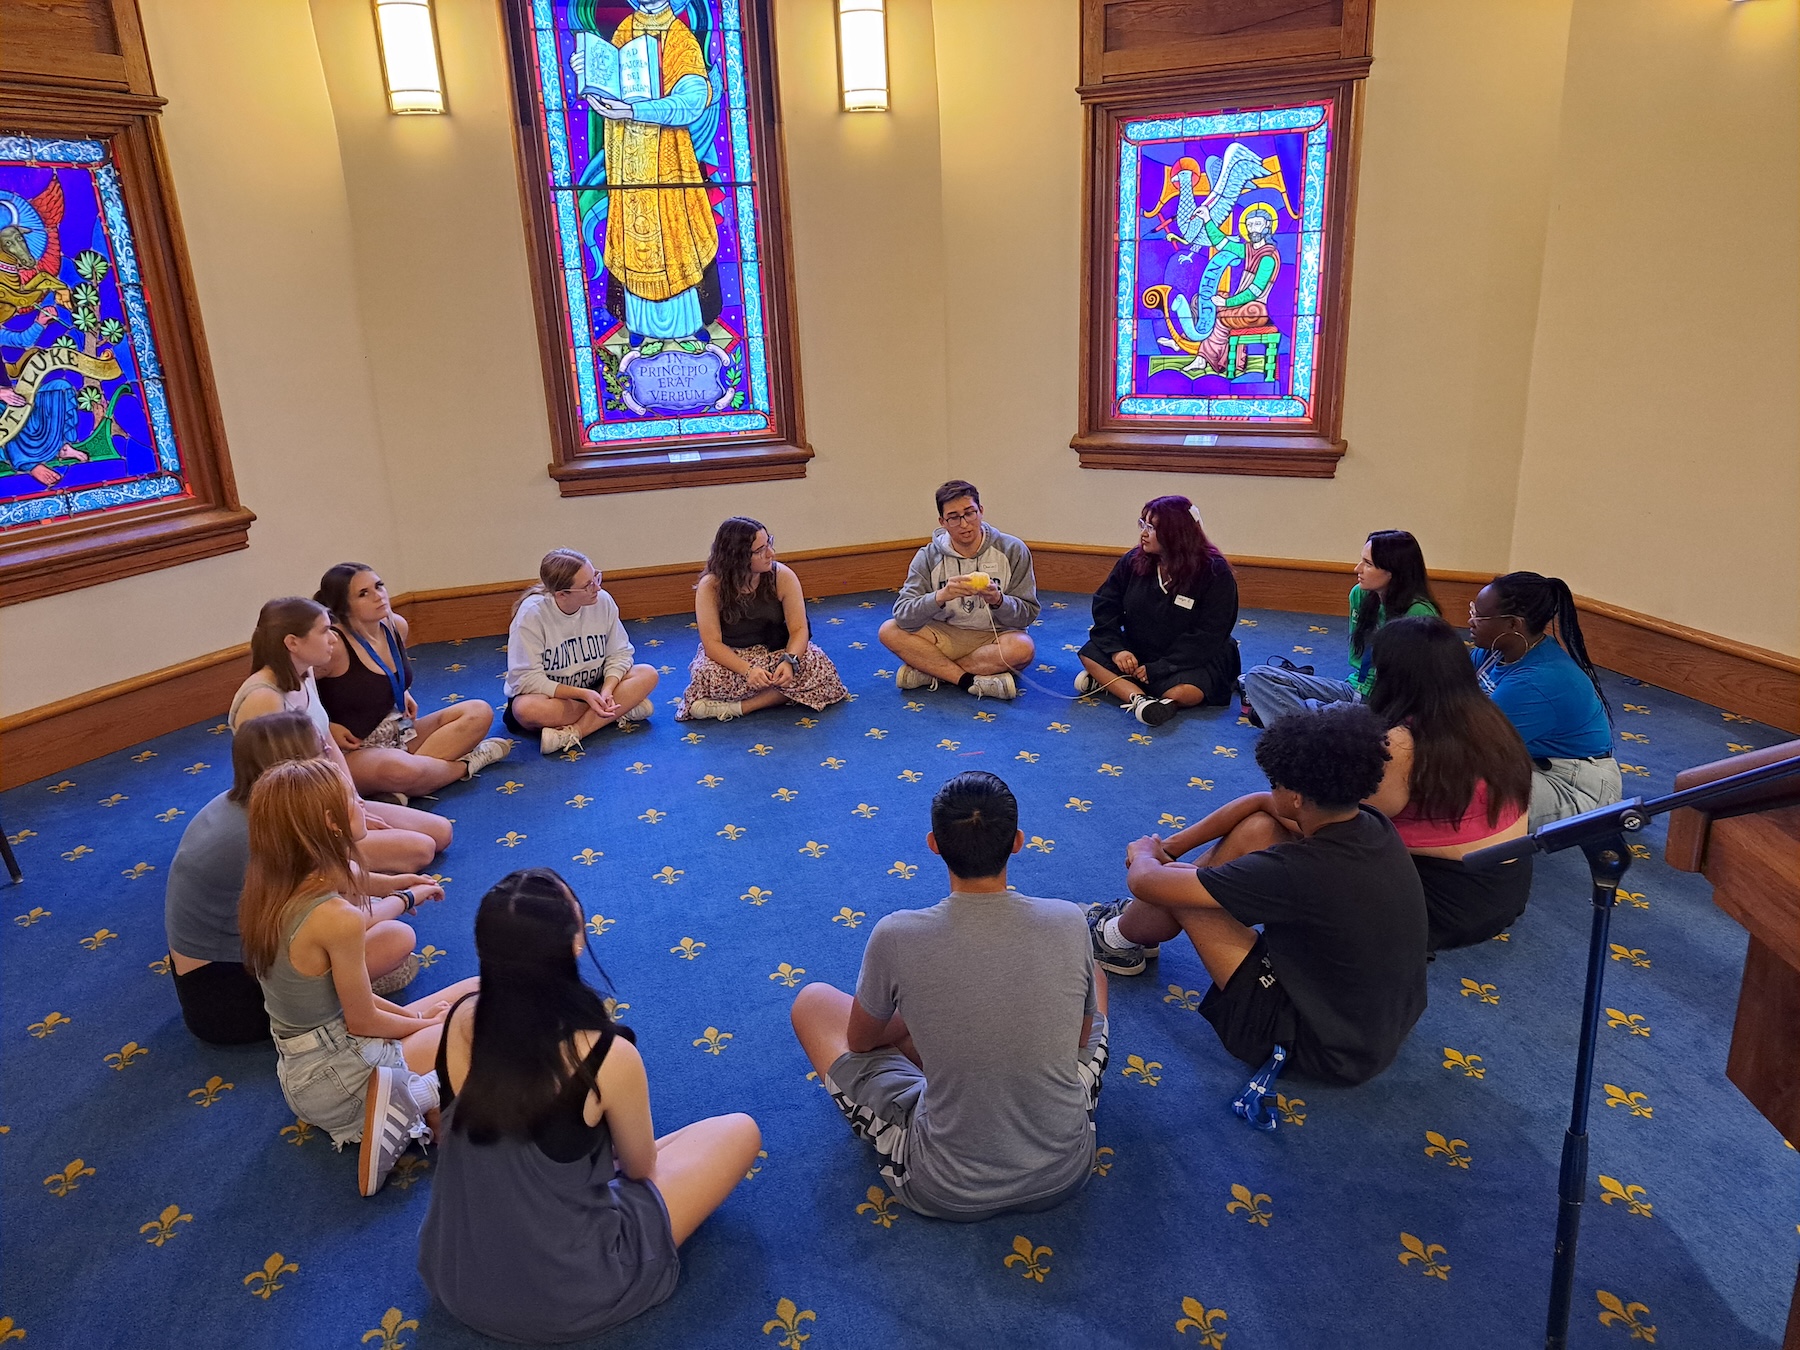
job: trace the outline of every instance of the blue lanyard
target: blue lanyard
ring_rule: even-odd
[[[392,630],[385,623],[381,627],[386,637],[394,668],[390,670],[383,666],[372,644],[347,624],[344,631],[358,644],[376,666],[386,675],[391,688],[395,710],[404,714],[406,686],[404,661],[400,646]]]

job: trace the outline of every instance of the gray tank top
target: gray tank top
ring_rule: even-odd
[[[278,1038],[298,1036],[341,1017],[342,1009],[330,971],[321,976],[306,976],[295,969],[289,958],[289,948],[297,930],[321,904],[336,896],[328,892],[302,904],[286,926],[274,962],[260,981],[273,1035]]]

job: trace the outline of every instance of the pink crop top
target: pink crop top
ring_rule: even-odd
[[[1488,787],[1485,781],[1477,781],[1471,800],[1461,818],[1451,823],[1422,816],[1411,802],[1391,819],[1402,841],[1409,850],[1450,847],[1475,842],[1505,830],[1524,814],[1523,806],[1515,805],[1503,808],[1496,823],[1488,824]]]

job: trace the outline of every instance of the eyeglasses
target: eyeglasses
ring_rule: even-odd
[[[1503,619],[1523,619],[1521,615],[1504,613],[1489,615],[1484,615],[1477,613],[1475,603],[1471,602],[1469,606],[1469,619],[1471,623],[1493,621]]]
[[[1137,529],[1141,532],[1153,532],[1155,528],[1154,522],[1141,519],[1137,523]]]
[[[597,592],[601,584],[601,577],[597,574],[583,585],[564,588],[560,593]]]
[[[775,552],[775,543],[771,535],[763,546],[751,550],[751,555],[757,557],[773,557]]]
[[[978,505],[961,512],[946,514],[941,517],[942,521],[947,525],[955,526],[975,522],[981,516],[982,508]]]

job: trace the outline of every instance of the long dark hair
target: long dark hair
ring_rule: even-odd
[[[365,564],[354,562],[341,562],[329,568],[322,576],[319,588],[315,593],[314,601],[325,607],[333,616],[336,626],[345,628],[350,622],[349,605],[351,583],[357,575],[375,570]]]
[[[1375,678],[1367,704],[1388,727],[1406,724],[1414,741],[1409,803],[1425,818],[1454,823],[1467,811],[1478,781],[1488,784],[1488,824],[1495,825],[1505,806],[1525,807],[1531,795],[1532,763],[1522,739],[1508,717],[1481,690],[1474,666],[1458,632],[1434,615],[1397,618],[1382,626],[1373,638]]]
[[[262,607],[249,645],[253,672],[266,668],[272,672],[276,686],[285,693],[300,689],[303,681],[295,672],[292,657],[285,644],[285,637],[302,637],[311,631],[318,619],[328,611],[318,603],[301,597],[284,597],[268,601]]]
[[[1555,624],[1555,637],[1590,679],[1610,722],[1611,712],[1580,628],[1576,604],[1570,589],[1562,579],[1525,571],[1516,571],[1495,578],[1491,585],[1503,612],[1520,617],[1529,636],[1534,638],[1544,633],[1551,623]]]
[[[1361,658],[1371,633],[1390,617],[1403,615],[1416,602],[1423,600],[1441,615],[1441,608],[1430,588],[1421,548],[1414,536],[1406,530],[1377,530],[1367,537],[1372,562],[1375,567],[1390,573],[1391,579],[1383,592],[1363,594],[1351,635],[1352,651]]]
[[[604,1032],[614,1025],[601,995],[581,978],[573,945],[584,924],[570,886],[551,868],[528,868],[508,874],[482,897],[474,925],[480,977],[469,1069],[455,1106],[452,1126],[478,1144],[491,1144],[503,1136],[528,1138],[577,1069],[570,1064],[571,1040],[579,1030]]]
[[[753,602],[773,600],[777,593],[776,572],[774,568],[760,578],[753,589],[745,591],[751,577],[751,554],[757,531],[767,532],[767,527],[752,518],[735,516],[723,521],[715,534],[704,574],[714,577],[721,621],[728,622],[741,618]]]
[[[1140,546],[1127,555],[1137,576],[1149,575],[1161,564],[1167,571],[1171,590],[1197,599],[1196,590],[1203,590],[1210,577],[1215,559],[1223,560],[1220,552],[1209,540],[1195,515],[1192,502],[1182,495],[1165,495],[1153,499],[1143,507],[1140,517],[1153,527],[1161,553],[1160,558],[1144,553]]]

